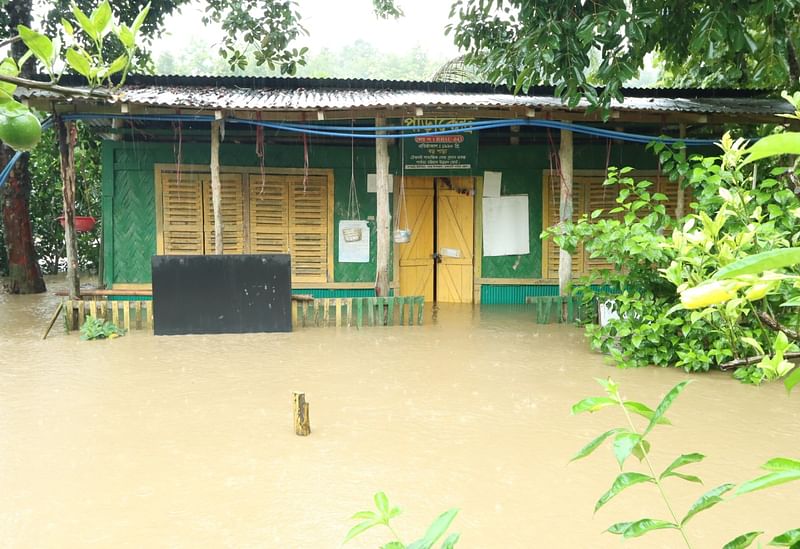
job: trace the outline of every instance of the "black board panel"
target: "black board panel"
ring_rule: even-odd
[[[291,332],[291,267],[289,254],[256,254],[250,255],[207,255],[152,256],[152,272],[154,331],[157,335],[239,333],[262,332]]]

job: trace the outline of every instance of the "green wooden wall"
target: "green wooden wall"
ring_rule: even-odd
[[[123,141],[105,141],[103,153],[103,212],[105,284],[151,282],[150,258],[156,251],[156,232],[154,182],[154,163],[175,163],[175,149],[171,143]],[[544,171],[550,169],[550,157],[558,151],[546,144],[526,145],[480,146],[475,176],[487,170],[502,172],[502,194],[525,194],[529,195],[531,252],[522,256],[486,257],[482,259],[482,278],[537,278],[541,276],[542,180]],[[654,169],[655,158],[641,146],[613,144],[609,151],[605,141],[596,140],[595,144],[575,144],[575,169],[604,169],[607,165],[630,166],[641,169]],[[334,230],[346,215],[351,175],[351,147],[312,145],[308,147],[310,168],[334,169]],[[362,219],[376,214],[376,195],[366,191],[366,175],[375,171],[374,144],[357,142],[354,149],[355,163],[354,171]],[[367,264],[334,263],[334,277],[337,282],[373,282],[375,277],[375,223],[371,221],[371,262]],[[265,163],[269,167],[303,167],[303,151],[301,146],[267,145]],[[220,152],[221,165],[226,166],[258,166],[254,145],[223,143]],[[183,164],[209,164],[209,148],[207,144],[183,143]],[[398,176],[399,146],[395,143],[390,147],[391,169]],[[334,258],[338,258],[338,238],[334,238]]]

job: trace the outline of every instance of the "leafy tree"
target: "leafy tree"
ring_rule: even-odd
[[[457,45],[467,50],[467,61],[483,69],[493,82],[510,86],[518,91],[539,84],[554,84],[557,95],[573,106],[583,97],[596,106],[607,107],[612,99],[622,100],[622,84],[636,76],[643,67],[647,54],[654,53],[660,57],[672,83],[682,85],[744,87],[796,88],[800,77],[798,49],[800,42],[800,0],[733,0],[728,2],[689,0],[455,0],[450,15],[458,19],[448,27]],[[592,67],[593,57],[599,58],[596,68]]]

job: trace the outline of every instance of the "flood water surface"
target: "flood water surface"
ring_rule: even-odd
[[[135,332],[114,341],[85,342],[57,327],[45,342],[40,336],[57,302],[53,296],[0,297],[0,547],[339,548],[355,511],[372,508],[372,493],[383,490],[403,511],[395,526],[407,544],[422,534],[432,518],[450,507],[461,508],[453,529],[462,533],[458,548],[619,547],[621,540],[602,531],[614,522],[646,517],[670,519],[651,485],[634,486],[593,515],[594,504],[620,471],[607,446],[586,460],[567,464],[576,451],[596,435],[625,421],[617,409],[586,416],[570,416],[571,403],[602,391],[592,378],[614,376],[627,396],[655,406],[666,391],[689,374],[669,369],[616,370],[590,351],[580,328],[535,324],[533,311],[519,307],[442,306],[423,326],[355,329],[307,328],[288,334],[156,337]],[[661,470],[681,453],[703,452],[708,460],[686,469],[705,478],[705,487],[669,478],[664,486],[682,512],[704,491],[725,482],[741,482],[758,476],[760,464],[773,456],[800,457],[800,393],[788,398],[779,383],[758,388],[741,385],[723,374],[697,376],[669,413],[673,426],[658,429],[652,437],[654,465]],[[736,498],[694,518],[687,528],[696,548],[717,547],[741,533],[758,529],[774,535],[800,525],[800,484]],[[291,417],[291,391],[307,392],[313,434],[295,437]],[[682,547],[677,532],[664,530],[625,544],[634,547]],[[346,545],[355,548],[375,547],[391,538],[378,528]]]

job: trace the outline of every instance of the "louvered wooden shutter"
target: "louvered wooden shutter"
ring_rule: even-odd
[[[267,175],[251,175],[249,176],[250,222],[250,253],[287,253],[289,248],[289,216],[288,189],[285,176]]]
[[[223,254],[240,254],[245,253],[244,213],[244,195],[242,185],[242,176],[238,174],[228,174],[222,173],[220,177],[221,189],[221,209],[223,229]],[[205,249],[207,254],[213,254],[215,249],[214,242],[214,220],[211,184],[210,176],[205,176],[203,181],[204,197],[204,217]]]
[[[592,212],[599,209],[604,210],[598,219],[619,219],[622,213],[614,214],[610,213],[611,210],[618,206],[616,199],[619,194],[620,188],[618,184],[612,185],[603,185],[604,177],[589,177],[582,180],[586,194],[586,208],[585,213],[591,216]],[[589,254],[584,251],[585,255],[583,269],[581,274],[586,274],[594,270],[599,270],[606,269],[613,270],[614,266],[609,262],[603,258],[598,257],[592,258]]]
[[[551,180],[547,177],[544,181],[546,202],[545,211],[545,227],[550,227],[558,224],[560,216],[560,194],[558,178]],[[554,280],[559,278],[559,262],[560,248],[551,237],[544,241],[545,267],[544,278]],[[585,191],[583,183],[577,179],[573,181],[573,212],[572,221],[576,221],[585,210]],[[583,246],[579,246],[576,252],[572,254],[572,276],[577,276],[583,272],[583,265],[584,259]]]
[[[176,173],[162,172],[161,179],[161,190],[163,253],[167,255],[185,255],[189,254],[202,255],[204,251],[203,232],[203,202],[201,180],[197,174],[182,174],[179,181]]]
[[[289,210],[289,248],[292,258],[293,281],[304,282],[327,282],[328,244],[328,184],[326,176],[315,176],[309,175],[304,185],[303,176],[288,176]]]

